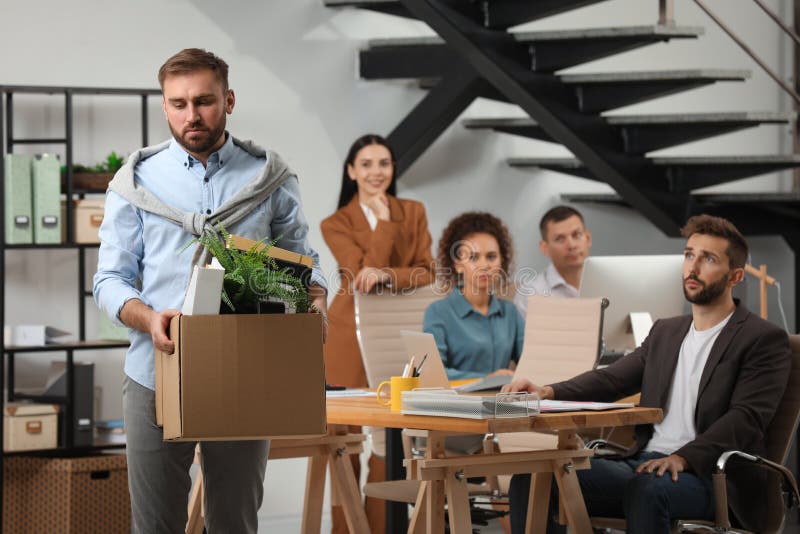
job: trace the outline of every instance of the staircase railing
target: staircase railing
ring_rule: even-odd
[[[795,89],[784,80],[731,29],[703,0],[693,0],[734,42],[758,64],[764,72],[774,80],[794,101],[795,112],[800,112],[800,94],[796,91],[799,81],[794,79]],[[800,59],[800,37],[797,32],[790,27],[762,0],[752,0],[756,5],[771,19],[780,27],[782,31],[794,40],[795,44],[794,62],[796,71],[798,70],[797,63]],[[659,0],[659,25],[674,25],[674,0]],[[800,153],[800,119],[796,118],[793,126],[794,142],[794,153]],[[793,190],[800,193],[800,169],[794,171]],[[800,8],[800,2],[795,1],[795,9]]]
[[[694,0],[695,3],[746,53],[789,95],[794,99],[797,104],[800,104],[800,95],[771,68],[767,65],[765,61],[757,54],[706,4],[704,0]],[[791,37],[800,46],[800,37],[790,28],[781,21],[777,14],[764,4],[762,0],[752,0],[778,24],[781,29]],[[671,3],[671,0],[659,0],[662,2]]]

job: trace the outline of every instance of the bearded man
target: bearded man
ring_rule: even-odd
[[[702,214],[689,219],[681,234],[688,239],[684,248],[683,291],[691,306],[692,315],[656,321],[642,346],[605,369],[593,370],[563,382],[540,387],[527,378],[517,379],[503,389],[537,393],[541,399],[592,401],[613,401],[641,391],[640,406],[661,408],[666,416],[659,424],[637,426],[635,444],[618,458],[591,458],[591,469],[576,472],[590,516],[625,518],[629,534],[668,534],[675,518],[714,519],[714,500],[711,475],[719,455],[729,449],[764,455],[764,436],[784,393],[789,375],[791,356],[787,333],[753,314],[732,297],[732,288],[742,281],[749,248],[743,236],[730,221]],[[758,496],[765,470],[744,468],[727,474],[730,509],[739,524],[750,530],[759,531],[759,519],[763,517],[765,500]],[[531,475],[514,475],[510,489],[512,533],[524,533]],[[547,533],[552,534],[566,531],[556,521],[558,506],[552,498]]]

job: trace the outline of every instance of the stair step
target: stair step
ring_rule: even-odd
[[[752,75],[748,70],[738,70],[701,69],[703,70],[690,70],[598,73],[561,75],[557,77],[565,84],[573,87],[577,100],[577,106],[582,112],[597,113],[704,86],[727,81],[744,81]],[[508,102],[507,97],[491,87],[482,97]],[[439,82],[438,78],[422,78],[419,85],[421,89],[429,90]]]
[[[703,29],[698,27],[657,26],[645,26],[509,33],[518,44],[517,50],[511,52],[517,60],[527,62],[532,70],[538,72],[552,72],[651,44],[676,38],[695,38],[703,33]],[[360,76],[365,79],[437,78],[455,63],[464,61],[459,55],[451,50],[439,36],[426,37],[379,39],[369,40],[367,49],[361,51],[359,55]]]
[[[551,16],[589,5],[603,2],[608,0],[485,0],[480,2],[464,2],[454,5],[457,9],[461,7],[460,11],[485,27],[495,29],[503,29]],[[410,18],[417,18],[398,0],[324,0],[324,6],[333,8],[352,7],[364,9]]]
[[[800,192],[788,192],[784,193],[768,192],[757,192],[753,193],[696,193],[691,196],[699,203],[705,205],[715,204],[744,205],[751,206],[755,204],[760,204],[773,206],[778,205],[784,205],[800,207]],[[613,193],[565,193],[561,195],[561,199],[567,202],[588,202],[612,204],[627,204],[620,195]]]
[[[800,223],[800,192],[777,193],[773,192],[754,192],[752,193],[697,193],[691,195],[691,215],[702,213],[709,213],[732,219],[747,235],[765,235],[784,234],[791,225]],[[562,201],[569,203],[590,203],[631,207],[621,196],[615,193],[565,193],[560,196]]]
[[[750,71],[744,70],[710,69],[687,70],[620,72],[561,75],[560,79],[565,84],[574,86],[579,110],[583,112],[596,113],[634,104],[722,81],[743,81],[751,77]]]
[[[642,173],[650,179],[662,178],[667,188],[673,192],[684,192],[796,167],[800,167],[800,155],[761,155],[755,156],[674,157],[654,157],[646,159],[649,169]],[[507,163],[513,167],[537,167],[589,179],[596,179],[586,167],[576,158],[518,158],[508,158]]]
[[[618,127],[626,154],[641,154],[764,124],[786,124],[795,118],[795,113],[757,112],[731,112],[729,113],[701,113],[605,116],[605,120],[609,125]],[[532,118],[479,118],[463,120],[462,124],[469,129],[492,129],[499,132],[528,137],[541,140],[555,142]]]
[[[324,6],[332,8],[338,8],[351,7],[370,10],[386,14],[415,19],[417,18],[398,0],[324,0]]]

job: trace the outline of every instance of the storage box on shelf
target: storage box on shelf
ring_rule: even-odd
[[[57,445],[57,435],[59,406],[51,404],[17,403],[8,403],[4,408],[4,434],[3,451],[8,452],[33,450],[54,449]]]
[[[103,198],[88,198],[73,201],[73,212],[74,242],[77,244],[99,244],[99,230],[103,220],[105,199]],[[67,226],[64,225],[61,232],[62,242],[67,242]],[[62,220],[66,219],[66,201],[62,201],[61,206]]]

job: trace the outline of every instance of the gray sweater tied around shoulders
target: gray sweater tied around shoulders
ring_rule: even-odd
[[[250,141],[241,141],[233,137],[233,143],[252,156],[259,158],[266,158],[266,163],[260,172],[241,189],[211,214],[186,212],[165,204],[152,193],[137,183],[134,178],[135,167],[141,161],[168,148],[170,141],[143,148],[134,152],[117,172],[109,184],[108,190],[115,192],[136,208],[161,216],[179,226],[185,231],[195,236],[210,233],[218,238],[222,239],[216,226],[221,223],[225,228],[230,228],[263,202],[289,178],[295,175],[284,161],[275,152],[261,148]],[[193,257],[191,265],[205,265],[211,261],[211,254],[205,247],[198,245]]]

